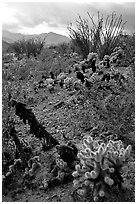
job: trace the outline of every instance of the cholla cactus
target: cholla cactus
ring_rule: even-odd
[[[64,159],[58,158],[56,160],[56,164],[58,168],[58,173],[56,178],[60,181],[63,181],[65,176],[65,172],[67,169],[67,163],[62,160]]]
[[[25,172],[24,177],[28,175],[31,177],[35,174],[36,170],[40,168],[41,166],[40,162],[39,161],[39,156],[36,156],[34,157],[30,159],[29,158],[28,165],[28,166],[25,170]]]
[[[87,61],[91,61],[95,58],[97,61],[98,55],[97,53],[90,52],[92,53],[89,53],[87,57]]]
[[[56,157],[56,164],[59,168],[61,170],[65,169],[67,167],[67,163],[63,161],[64,160],[58,157],[57,159]]]
[[[110,57],[109,55],[105,55],[103,59],[105,61],[111,58]]]
[[[110,62],[109,64],[110,60],[110,56],[109,55],[105,55],[103,59],[103,64],[105,68],[109,68],[110,66]]]
[[[129,157],[131,149],[131,145],[128,145],[126,149],[124,149],[124,145],[123,145],[122,141],[114,141],[110,140],[107,144],[104,143],[99,140],[95,140],[90,136],[85,136],[84,139],[83,144],[83,148],[78,155],[80,159],[80,164],[76,165],[75,167],[76,171],[74,171],[72,175],[76,178],[73,182],[75,187],[81,188],[77,190],[80,195],[84,195],[88,189],[92,190],[93,194],[93,201],[97,201],[99,197],[103,197],[108,195],[107,194],[108,190],[113,186],[119,186],[120,188],[122,181],[123,183],[123,179],[121,175],[122,170],[126,163],[126,159]]]
[[[51,172],[52,174],[51,178],[44,178],[43,182],[42,180],[42,184],[41,188],[45,190],[49,189],[47,188],[56,187],[54,186],[59,185],[64,182],[65,178],[67,175],[68,170],[67,163],[62,160],[64,159],[61,159],[59,155],[57,155],[55,160],[55,164],[54,167]],[[71,177],[72,175],[72,170],[71,172]]]
[[[85,63],[85,61],[83,61],[79,63],[76,63],[73,65],[74,71],[79,71],[83,63]]]
[[[77,90],[77,91],[82,89],[82,82],[80,80],[76,80],[74,83],[74,85],[73,85],[75,90]]]
[[[5,177],[11,176],[14,172],[15,173],[17,166],[22,163],[22,160],[20,159],[15,159],[14,162],[14,164],[9,166],[9,170],[6,174]]]
[[[64,79],[64,88],[69,90],[73,89],[73,81],[74,81],[73,77],[68,77]]]
[[[90,79],[91,83],[95,84],[93,83],[100,81],[102,76],[99,76],[98,73],[93,73],[91,77],[89,77],[89,81]]]

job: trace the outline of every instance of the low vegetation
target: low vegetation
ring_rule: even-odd
[[[24,54],[25,55],[29,58],[32,56],[35,57],[39,54],[40,54],[41,51],[45,44],[45,39],[42,40],[38,38],[31,38],[33,39],[29,39],[27,40],[23,39],[19,41],[13,43],[11,47],[18,57]]]

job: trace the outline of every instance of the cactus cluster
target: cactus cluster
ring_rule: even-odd
[[[51,177],[42,181],[42,189],[46,190],[48,188],[54,187],[57,185],[61,185],[61,184],[72,180],[73,179],[72,172],[73,172],[75,168],[75,164],[76,164],[78,158],[77,157],[78,150],[76,146],[71,142],[73,141],[69,141],[66,145],[58,145],[56,146],[57,152],[55,159],[53,162],[51,170]]]
[[[109,68],[110,66],[110,62],[109,64],[110,60],[110,59],[109,55],[105,55],[103,59],[103,64],[105,68]]]
[[[35,175],[36,170],[40,168],[41,166],[40,162],[39,161],[39,156],[34,156],[33,158],[29,159],[28,164],[28,166],[25,170],[24,177],[29,176],[31,177]]]
[[[62,160],[64,159],[58,158],[56,160],[56,164],[58,168],[58,173],[56,178],[60,181],[63,181],[64,180],[65,172],[67,169],[67,163]]]
[[[53,170],[55,177],[56,180],[58,180],[58,184],[61,183],[65,183],[63,182],[69,181],[73,179],[72,173],[74,169],[73,170],[68,166],[67,162],[63,161],[63,160],[59,155],[56,159],[56,167],[55,165],[56,170],[56,174],[54,171],[55,171],[55,169]]]
[[[22,161],[21,159],[15,159],[14,162],[15,163],[9,166],[9,170],[6,174],[5,177],[9,177],[10,176],[15,172],[17,167],[20,165],[21,165]]]
[[[62,159],[58,157],[57,159],[56,157],[56,164],[58,167],[58,168],[62,170],[63,169],[67,167],[67,163],[62,160],[64,159]]]
[[[87,189],[92,191],[93,200],[96,201],[101,197],[107,197],[109,191],[112,186],[116,186],[120,188],[123,181],[122,175],[122,171],[125,166],[126,166],[127,158],[129,157],[131,150],[131,145],[128,145],[126,149],[125,149],[123,144],[121,140],[116,141],[110,140],[106,143],[101,142],[100,140],[95,140],[90,136],[85,136],[83,142],[83,146],[82,150],[78,153],[78,157],[80,158],[80,164],[79,164],[75,166],[75,170],[72,175],[76,178],[73,182],[76,189],[78,189],[78,194],[83,195],[87,193]]]
[[[96,61],[98,58],[98,54],[96,53],[90,52],[92,53],[89,53],[87,57],[87,61],[92,61],[95,57]]]
[[[51,175],[53,175],[48,178],[45,178],[43,179],[41,189],[46,190],[48,189],[46,188],[50,188],[60,185],[66,181],[67,181],[73,178],[72,173],[68,167],[66,162],[63,161],[63,159],[61,159],[59,155],[58,155],[55,160],[55,162],[52,170],[51,171]]]

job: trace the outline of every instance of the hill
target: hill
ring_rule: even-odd
[[[4,52],[8,52],[10,50],[8,49],[12,49],[10,47],[10,43],[6,42],[7,41],[2,40],[2,51]]]
[[[44,39],[46,36],[46,44],[49,45],[56,45],[62,43],[67,43],[71,40],[68,37],[58,34],[52,32],[39,34],[38,35],[34,34],[36,35],[26,35],[19,33],[13,33],[6,30],[3,30],[2,33],[2,40],[3,40],[8,43],[12,43],[16,41],[20,40],[24,38],[24,39],[28,39],[32,38],[39,37],[42,39]]]

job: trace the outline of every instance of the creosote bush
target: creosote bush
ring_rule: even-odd
[[[117,141],[109,140],[106,144],[100,140],[95,140],[90,136],[88,135],[84,137],[83,143],[83,147],[78,154],[78,156],[80,160],[80,164],[76,165],[73,174],[75,178],[73,182],[75,187],[77,186],[78,188],[77,192],[81,195],[85,195],[86,191],[90,189],[92,191],[91,195],[93,196],[93,200],[96,201],[101,197],[103,197],[108,196],[109,190],[114,186],[118,186],[120,190],[123,181],[122,174],[122,170],[125,170],[127,162],[127,160],[130,155],[131,149],[131,145],[128,145],[125,149],[121,140]]]
[[[97,23],[94,17],[94,15],[91,16],[88,12],[88,16],[90,20],[90,24],[87,19],[83,19],[80,15],[77,21],[76,19],[76,24],[77,28],[72,28],[72,23],[68,26],[69,34],[69,35],[76,50],[79,53],[84,57],[82,58],[86,58],[90,51],[91,52],[97,52],[99,56],[100,59],[103,59],[104,55],[110,55],[115,47],[119,44],[119,39],[123,31],[124,25],[126,23],[123,23],[122,15],[118,16],[114,13],[113,13],[105,18],[98,11]]]

